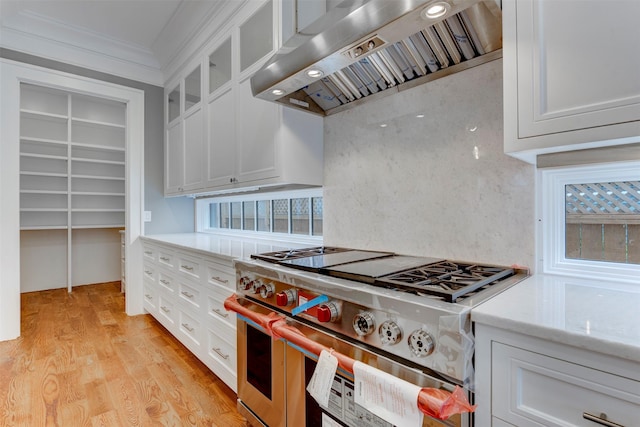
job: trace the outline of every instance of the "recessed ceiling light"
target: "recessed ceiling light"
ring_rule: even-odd
[[[379,126],[383,128],[387,127],[387,124],[382,124]]]
[[[423,118],[426,116],[423,114],[420,114],[416,115],[416,118]]]
[[[280,96],[285,94],[284,90],[278,89],[273,89],[272,92],[273,95]]]
[[[323,76],[324,74],[322,70],[316,69],[311,69],[306,71],[307,76],[308,76],[312,78],[318,78]]]
[[[446,2],[442,1],[437,2],[433,3],[422,10],[421,14],[422,18],[427,20],[436,19],[441,17],[445,15],[450,9],[450,5]]]

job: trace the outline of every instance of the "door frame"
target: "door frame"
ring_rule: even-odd
[[[20,245],[19,160],[20,130],[20,83],[27,83],[119,101],[127,104],[126,123],[126,189],[125,248],[127,256],[125,271],[127,280],[126,311],[128,315],[143,314],[142,281],[142,254],[140,238],[143,228],[144,188],[144,91],[68,73],[0,58],[0,269],[0,341],[14,339],[20,336]]]

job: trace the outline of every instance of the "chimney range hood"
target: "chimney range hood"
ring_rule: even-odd
[[[325,15],[291,38],[251,79],[252,92],[255,97],[325,116],[356,106],[368,100],[379,98],[502,57],[501,9],[495,0],[347,0],[330,10]]]

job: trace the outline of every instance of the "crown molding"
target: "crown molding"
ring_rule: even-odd
[[[141,46],[126,43],[120,40],[63,23],[28,10],[13,8],[10,19],[3,19],[0,35],[0,43],[1,47],[71,64],[155,85],[163,85],[163,74],[160,66],[152,51]]]

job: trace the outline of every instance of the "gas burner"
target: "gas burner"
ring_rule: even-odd
[[[348,251],[351,249],[332,247],[318,247],[299,249],[294,249],[257,254],[251,255],[251,258],[265,261],[275,263],[288,260],[296,259],[342,252]]]
[[[437,263],[400,272],[376,279],[374,284],[383,287],[411,292],[420,295],[430,295],[439,297],[448,302],[456,302],[459,298],[470,296],[480,289],[492,283],[515,274],[514,270],[509,268],[456,263],[448,261]]]

